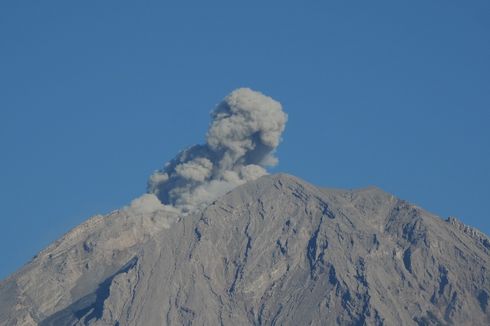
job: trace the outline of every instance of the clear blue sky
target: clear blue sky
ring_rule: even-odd
[[[232,89],[245,85],[278,99],[290,116],[279,153],[280,163],[275,171],[285,171],[325,187],[355,188],[376,185],[441,216],[453,215],[490,234],[490,37],[490,1],[286,1],[194,1],[175,1],[175,5],[161,5],[171,1],[4,1],[0,5],[0,279],[14,271],[44,247],[93,214],[106,213],[128,203],[134,197],[144,192],[148,175],[186,146],[203,142],[211,108]]]

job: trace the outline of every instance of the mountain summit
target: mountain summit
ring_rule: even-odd
[[[127,209],[91,218],[43,251],[21,270],[0,284],[0,325],[251,325],[488,325],[490,321],[489,292],[490,241],[487,236],[453,219],[444,220],[376,188],[370,188],[352,191],[320,189],[292,176],[280,174],[260,178],[240,186],[216,200],[204,209],[177,219],[169,229],[167,222],[177,217],[166,211],[139,214]]]
[[[321,189],[287,174],[267,175],[266,167],[278,163],[273,153],[280,142],[287,118],[279,102],[249,89],[238,89],[225,98],[214,110],[205,143],[187,148],[149,178],[147,194],[137,198],[128,206],[104,216],[94,216],[42,251],[19,271],[0,283],[0,325],[109,325],[113,326],[194,325],[490,325],[490,238],[453,218],[444,220],[377,188],[350,190]]]

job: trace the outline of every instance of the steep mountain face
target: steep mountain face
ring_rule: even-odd
[[[9,325],[263,325],[490,325],[490,254],[490,241],[487,236],[453,219],[444,220],[376,188],[351,191],[319,189],[291,176],[281,174],[261,178],[236,188],[200,211],[181,218],[163,211],[157,213],[131,214],[126,210],[92,218],[43,251],[21,270],[0,284],[0,325]]]

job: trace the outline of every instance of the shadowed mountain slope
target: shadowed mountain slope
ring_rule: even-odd
[[[489,294],[490,241],[487,236],[452,218],[446,221],[374,187],[355,191],[320,189],[289,175],[279,174],[261,178],[234,189],[205,208],[182,218],[165,212],[134,215],[125,210],[91,218],[43,251],[21,270],[0,284],[0,325],[262,325],[490,325]]]

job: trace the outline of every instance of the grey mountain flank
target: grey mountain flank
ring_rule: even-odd
[[[452,218],[444,220],[376,188],[349,191],[318,188],[290,175],[279,174],[257,178],[237,187],[205,206],[186,215],[166,210],[143,211],[123,209],[104,216],[93,217],[41,252],[21,270],[0,283],[0,325],[323,325],[490,325],[489,295],[490,238]]]

